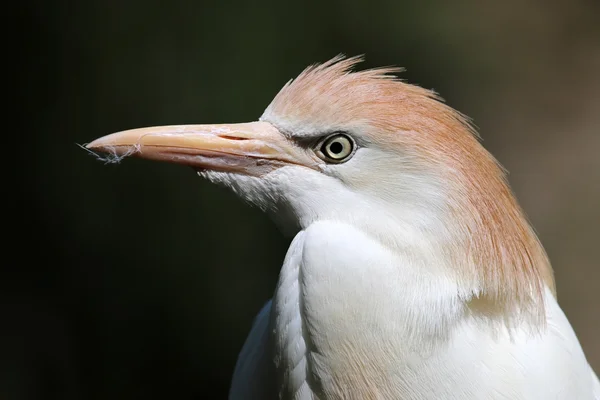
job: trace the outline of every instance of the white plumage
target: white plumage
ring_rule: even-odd
[[[472,313],[455,295],[460,290],[454,282],[429,271],[423,271],[407,256],[399,255],[382,246],[351,226],[342,223],[318,222],[296,236],[284,263],[272,305],[268,303],[258,316],[240,356],[233,381],[230,399],[265,399],[276,393],[283,399],[527,399],[598,399],[600,386],[588,364],[571,327],[550,291],[546,290],[547,327],[541,332],[533,334],[517,326],[510,331],[499,321],[488,321]]]
[[[232,382],[230,399],[513,399],[600,400],[600,385],[555,297],[552,272],[547,256],[509,189],[501,168],[479,143],[465,118],[442,103],[429,91],[392,79],[389,69],[348,72],[359,59],[336,58],[324,64],[311,67],[281,90],[258,122],[248,124],[171,126],[125,131],[90,142],[88,148],[183,164],[197,168],[201,176],[231,189],[272,216],[285,233],[293,236],[273,298],[259,313],[239,357]]]

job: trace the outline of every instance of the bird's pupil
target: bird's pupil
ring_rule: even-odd
[[[330,144],[329,149],[333,154],[338,154],[342,152],[344,147],[340,142],[334,142]]]

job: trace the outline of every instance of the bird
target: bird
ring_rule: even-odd
[[[131,156],[189,166],[208,181],[228,188],[245,201],[264,211],[291,241],[271,300],[258,312],[236,362],[229,393],[229,399],[381,399],[424,400],[433,399],[600,400],[600,384],[585,355],[573,329],[558,302],[550,259],[508,184],[505,170],[484,147],[471,120],[445,103],[437,93],[398,78],[401,68],[387,67],[357,70],[364,57],[339,55],[327,61],[310,65],[282,87],[258,120],[249,123],[158,126],[120,131],[92,141],[85,148],[115,161]]]

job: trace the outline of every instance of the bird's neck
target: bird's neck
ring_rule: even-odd
[[[275,220],[292,235],[320,221],[343,222],[358,229],[393,252],[414,261],[413,268],[433,271],[454,279],[467,301],[472,301],[477,308],[512,316],[526,317],[538,323],[544,320],[544,307],[543,294],[545,287],[554,290],[552,271],[546,253],[513,196],[500,170],[493,164],[485,178],[457,169],[452,170],[454,175],[441,180],[439,172],[425,178],[421,175],[394,180],[393,196],[386,198],[385,193],[372,193],[367,190],[347,190],[332,185],[329,190],[339,195],[314,197],[309,182],[304,187],[301,182],[289,188],[295,195],[286,197],[276,206]],[[344,194],[344,204],[339,203],[340,193]]]
[[[552,271],[546,252],[511,194],[507,193],[506,198],[482,199],[454,208],[449,207],[443,212],[437,213],[433,212],[425,213],[422,209],[409,212],[405,209],[392,216],[384,212],[377,214],[371,213],[368,219],[363,221],[362,229],[394,252],[414,261],[413,267],[435,272],[451,278],[456,282],[464,300],[470,303],[475,310],[506,316],[512,319],[523,319],[542,326],[545,321],[544,292],[547,287],[554,294],[554,283]]]

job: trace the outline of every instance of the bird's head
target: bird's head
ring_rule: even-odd
[[[353,72],[349,71],[361,59],[337,57],[325,63],[310,67],[283,87],[257,122],[237,124],[164,126],[130,130],[102,137],[87,145],[91,150],[121,155],[129,155],[192,166],[204,177],[231,188],[241,197],[270,213],[284,230],[292,234],[318,220],[335,220],[351,224],[369,234],[394,251],[411,253],[426,268],[433,263],[456,279],[474,299],[511,309],[529,310],[538,316],[544,308],[541,300],[544,283],[553,290],[552,272],[545,253],[507,185],[503,171],[495,160],[480,144],[472,127],[462,115],[444,104],[433,92],[401,81],[392,75],[397,69],[387,68]]]

